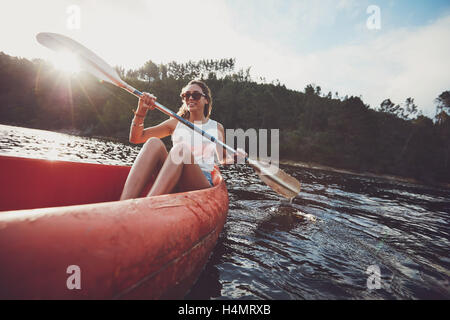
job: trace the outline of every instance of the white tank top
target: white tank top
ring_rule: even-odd
[[[186,143],[190,148],[194,158],[195,163],[198,164],[202,171],[212,172],[214,168],[214,162],[216,154],[216,145],[209,140],[180,122],[179,121],[172,135],[172,139],[173,145],[180,143]],[[212,136],[218,139],[218,135],[217,122],[213,120],[209,119],[206,123],[202,124],[201,122],[194,122],[195,125]]]

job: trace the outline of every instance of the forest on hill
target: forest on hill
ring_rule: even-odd
[[[338,93],[323,93],[320,87],[310,84],[301,92],[288,89],[278,82],[264,83],[254,81],[250,75],[250,69],[235,70],[235,59],[221,59],[159,64],[149,61],[141,68],[134,70],[116,69],[123,79],[139,90],[153,93],[163,105],[175,111],[180,107],[180,90],[190,80],[195,78],[204,79],[213,92],[213,106],[212,117],[229,129],[280,129],[280,158],[315,163],[350,170],[411,177],[427,183],[450,182],[450,91],[443,91],[435,100],[436,116],[433,120],[421,114],[411,97],[403,103],[395,104],[388,97],[374,109],[365,104],[360,97],[340,97]],[[133,108],[137,107],[137,98],[111,85],[99,82],[87,73],[67,76],[43,60],[29,60],[10,56],[0,51],[0,123],[49,130],[72,130],[86,136],[101,136],[115,138],[127,143]],[[154,110],[146,117],[146,126],[154,125],[168,117]]]

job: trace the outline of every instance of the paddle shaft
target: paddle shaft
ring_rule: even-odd
[[[159,103],[155,101],[155,108],[156,108],[167,115],[175,118],[193,130],[197,132],[211,141],[217,144],[235,154],[238,152],[222,142],[209,134],[203,130],[199,128],[189,121],[181,117],[174,112],[168,109]],[[283,180],[273,174],[258,163],[258,162],[247,157],[245,157],[245,161],[249,163],[252,166],[256,168],[264,175],[271,179],[277,183],[294,192],[298,192],[289,185],[283,182]],[[98,69],[110,79],[118,86],[139,98],[143,95],[143,93],[123,81],[119,81],[115,78],[109,75],[105,71]]]
[[[51,49],[57,51],[64,49],[68,49],[78,55],[84,62],[88,64],[88,68],[93,75],[100,79],[111,83],[123,89],[139,98],[143,97],[143,93],[128,84],[121,79],[115,70],[111,68],[108,64],[91,51],[75,41],[65,36],[51,33],[38,33],[37,38],[38,42]],[[245,161],[253,167],[262,180],[270,187],[279,194],[292,200],[300,191],[301,186],[299,181],[277,168],[275,173],[271,165],[261,163],[255,160],[245,157]],[[238,152],[221,141],[218,140],[192,123],[176,114],[159,103],[155,102],[154,106],[160,111],[182,123],[191,129],[205,137],[209,140],[233,154],[237,154]]]
[[[176,119],[193,130],[215,143],[226,149],[234,154],[238,153],[236,150],[225,144],[221,141],[212,136],[189,121],[183,118],[171,110],[167,108],[158,102],[155,102],[155,108],[156,108],[165,114]],[[115,77],[107,73],[107,72],[100,68],[94,63],[90,63],[90,65],[103,74],[109,79],[117,86],[125,90],[139,98],[143,95],[143,93],[123,81],[119,80]],[[248,162],[248,156],[244,159]]]
[[[209,134],[203,130],[199,128],[189,121],[181,117],[174,112],[168,109],[159,103],[155,101],[155,108],[156,108],[167,115],[175,118],[179,121],[208,139],[235,154],[238,152],[222,142]],[[285,183],[277,176],[273,174],[258,163],[258,162],[247,157],[245,157],[245,161],[249,163],[252,166],[257,168],[260,172],[262,174],[271,179],[275,182],[294,192],[298,193],[298,191],[294,189],[289,185]],[[131,86],[125,83],[120,83],[115,82],[118,86],[131,93],[137,97],[142,97],[143,93]]]
[[[211,141],[228,150],[234,154],[238,153],[236,150],[230,147],[219,140],[212,136],[189,121],[181,117],[161,104],[155,101],[155,108],[156,108],[165,114],[176,119],[193,130],[205,137]],[[123,89],[139,98],[143,95],[143,93],[123,81],[116,78],[97,66],[95,63],[89,63],[99,71],[105,75],[111,81],[117,86]],[[252,166],[258,169],[260,173],[266,176],[286,188],[296,192],[291,186],[283,182],[283,180],[278,177],[259,164],[258,162],[247,157],[245,157],[245,161],[249,163]]]
[[[158,102],[155,102],[155,108],[156,108],[165,114],[176,119],[193,130],[205,137],[211,141],[228,150],[234,154],[238,153],[236,150],[225,144],[221,141],[212,136],[189,121],[181,117]],[[111,81],[117,86],[123,89],[139,98],[144,94],[119,78],[113,76],[109,74],[94,63],[90,63],[91,65],[106,76]],[[252,166],[258,169],[261,173],[284,187],[294,191],[291,186],[285,183],[278,177],[259,164],[258,162],[247,157],[245,157],[245,161],[249,163]]]
[[[208,139],[213,142],[228,150],[234,154],[238,152],[221,141],[217,139],[195,125],[189,121],[180,116],[171,110],[168,109],[161,104],[155,101],[155,108],[159,110],[167,115],[177,119],[177,120],[181,122],[190,128]],[[142,97],[142,93],[130,86],[130,88],[123,88],[130,92],[138,97]]]

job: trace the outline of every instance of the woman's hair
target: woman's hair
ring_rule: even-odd
[[[205,95],[208,102],[209,103],[205,104],[204,110],[204,114],[206,118],[209,118],[212,110],[212,102],[213,104],[212,98],[211,91],[207,85],[203,81],[199,80],[191,80],[184,88],[183,86],[182,93],[188,86],[193,85],[197,85],[201,88],[204,95]],[[185,100],[183,98],[183,103],[179,110],[177,114],[182,117],[186,119],[189,119],[190,113],[186,104]]]

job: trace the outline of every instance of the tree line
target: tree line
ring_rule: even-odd
[[[323,93],[319,86],[307,85],[303,92],[288,89],[278,81],[271,83],[258,83],[251,78],[250,68],[236,70],[235,59],[220,59],[161,64],[148,61],[141,68],[128,70],[122,67],[115,67],[121,77],[139,90],[154,93],[162,104],[175,111],[180,107],[180,90],[191,79],[200,78],[206,81],[213,93],[213,108],[212,117],[228,128],[280,129],[280,158],[308,162],[358,171],[397,175],[416,178],[424,182],[450,182],[450,91],[444,91],[435,99],[436,117],[432,119],[423,115],[411,97],[401,104],[396,104],[387,98],[376,108],[371,108],[358,97],[351,96],[339,97],[338,93]],[[0,123],[51,130],[71,129],[85,136],[101,136],[115,138],[127,143],[130,125],[137,102],[135,97],[107,83],[100,83],[89,74],[83,73],[69,76],[56,69],[46,61],[36,59],[31,61],[21,58],[13,57],[0,52]],[[150,113],[146,120],[146,126],[155,125],[168,117],[156,111]]]

